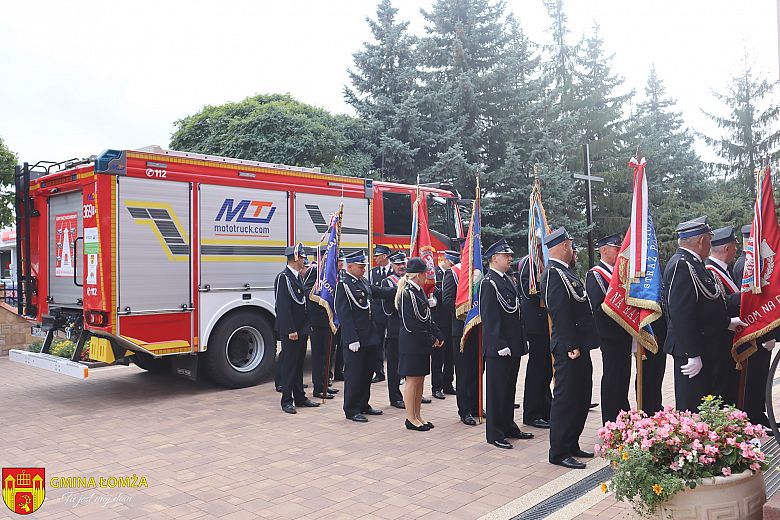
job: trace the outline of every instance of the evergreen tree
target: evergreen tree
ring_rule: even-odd
[[[718,138],[702,136],[707,144],[713,148],[722,161],[712,164],[727,179],[731,177],[738,179],[740,187],[753,195],[755,191],[753,171],[767,155],[776,160],[779,151],[780,133],[777,128],[777,120],[780,115],[780,108],[772,99],[777,84],[764,78],[757,78],[753,72],[748,59],[745,55],[742,71],[733,78],[725,95],[712,91],[715,98],[724,104],[728,110],[728,116],[721,116],[703,111],[706,116],[722,130],[722,136]]]
[[[653,216],[662,258],[668,258],[677,249],[675,227],[687,215],[693,218],[708,194],[709,184],[704,166],[694,149],[694,138],[691,131],[685,128],[681,113],[676,110],[676,101],[667,97],[663,83],[652,65],[645,89],[645,99],[637,105],[637,110],[631,121],[625,156],[633,155],[639,147],[648,162],[646,171],[650,193],[651,211]],[[630,170],[625,167],[626,175],[630,177]],[[715,213],[706,210],[703,214]]]
[[[397,9],[393,7],[390,0],[381,0],[377,7],[376,20],[366,18],[375,41],[364,43],[362,50],[354,53],[354,68],[348,71],[352,87],[344,87],[345,99],[368,125],[374,152],[373,169],[379,171],[382,178],[405,182],[414,182],[418,168],[415,157],[419,149],[415,144],[419,137],[418,125],[416,56],[414,52],[415,38],[408,34],[408,22],[396,21]]]
[[[17,163],[17,156],[7,147],[2,138],[0,138],[0,226],[4,226],[13,224],[15,220],[14,201],[15,193],[13,188],[14,184],[14,168]]]

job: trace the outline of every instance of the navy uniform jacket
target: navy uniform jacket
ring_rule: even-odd
[[[368,282],[363,278],[358,279],[344,270],[341,274],[341,278],[337,285],[335,301],[337,315],[339,319],[342,345],[347,346],[355,342],[360,342],[361,348],[381,345],[374,323],[371,318],[371,303],[372,293]]]
[[[433,295],[437,302],[437,306],[432,309],[433,318],[440,330],[446,331],[448,335],[452,325],[451,320],[454,316],[443,303],[443,279],[446,271],[437,265],[435,269],[435,274],[436,286]]]
[[[527,255],[520,261],[519,268],[519,282],[518,286],[522,309],[522,318],[524,330],[527,335],[540,335],[549,336],[548,314],[542,305],[539,293],[531,295],[529,291],[530,262]]]
[[[736,260],[732,270],[733,279],[739,288],[741,287],[742,279],[744,271],[744,266],[746,258],[746,255],[743,249],[740,255]]]
[[[626,341],[631,342],[631,335],[624,329],[613,319],[602,310],[602,304],[609,286],[609,281],[602,276],[596,269],[591,269],[587,272],[585,285],[587,295],[591,306],[597,332],[601,338],[617,341]],[[600,261],[599,266],[611,273],[613,269],[608,265]]]
[[[399,334],[399,318],[398,313],[395,307],[395,298],[397,290],[398,278],[393,273],[382,280],[380,287],[372,288],[372,295],[375,302],[379,300],[379,312],[383,313],[387,324],[386,331],[387,338],[398,338]]]
[[[313,328],[326,329],[331,329],[326,309],[318,303],[309,298],[318,277],[318,272],[317,267],[312,267],[307,271],[304,283],[308,316],[310,323]]]
[[[389,263],[384,267],[376,266],[370,269],[369,274],[369,282],[372,289],[380,287],[383,279],[391,273],[393,272],[392,268]],[[372,318],[379,323],[386,323],[385,316],[381,311],[380,300],[377,299],[371,302]],[[381,273],[383,269],[387,269],[387,275]]]
[[[480,283],[479,291],[480,311],[482,323],[484,357],[499,357],[498,351],[510,347],[512,357],[519,357],[527,353],[527,347],[524,339],[520,305],[517,292],[513,279],[507,274],[502,275],[493,269],[489,269]]]
[[[432,347],[435,341],[444,339],[443,335],[432,318],[427,298],[423,291],[407,284],[401,296],[399,312],[400,317],[399,340],[399,354],[430,355]]]
[[[453,268],[446,270],[443,276],[442,287],[442,302],[443,306],[447,311],[451,318],[451,333],[453,337],[458,337],[462,336],[464,327],[464,321],[460,320],[455,317],[455,304],[457,296],[457,291],[458,279]]]
[[[575,350],[586,351],[597,347],[599,343],[591,310],[583,284],[575,273],[569,268],[551,258],[541,278],[541,294],[552,323],[550,346],[552,353],[560,355],[565,352]]]
[[[309,334],[310,328],[307,315],[303,282],[298,274],[285,267],[285,269],[277,275],[274,284],[276,320],[275,318],[276,333],[280,339],[287,339],[290,334],[296,332],[300,335]]]
[[[735,317],[739,316],[740,305],[741,301],[741,294],[739,290],[739,286],[735,283],[738,287],[735,291],[726,283],[721,280],[717,280],[722,286],[725,291],[724,295],[726,300],[727,310],[727,315],[731,317]],[[708,258],[705,262],[705,266],[710,266],[717,270],[722,276],[732,280],[733,283],[734,281],[732,274],[726,269],[724,269],[717,263]]]
[[[731,321],[727,315],[725,300],[712,276],[705,267],[703,262],[698,259],[689,251],[679,248],[669,261],[664,272],[664,285],[666,289],[663,295],[668,313],[667,317],[668,329],[664,350],[667,354],[685,358],[691,358],[701,356],[705,348],[711,348],[720,342]]]

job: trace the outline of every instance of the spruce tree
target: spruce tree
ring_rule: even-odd
[[[736,179],[739,187],[751,194],[755,194],[754,170],[767,155],[776,160],[778,156],[778,143],[780,139],[777,122],[780,110],[773,98],[777,84],[756,76],[749,62],[749,58],[745,56],[742,69],[732,80],[725,94],[713,92],[714,97],[725,105],[729,115],[723,116],[703,111],[705,115],[721,129],[722,133],[719,138],[715,137],[702,136],[707,144],[713,148],[721,160],[712,164],[727,179]]]
[[[390,0],[381,0],[377,7],[376,20],[366,18],[375,41],[364,43],[363,48],[354,54],[354,67],[348,71],[351,85],[344,88],[345,99],[368,125],[374,152],[373,169],[379,172],[382,179],[406,182],[414,182],[418,169],[415,158],[419,149],[414,143],[418,138],[418,113],[416,93],[417,85],[416,57],[414,49],[415,38],[408,33],[408,22],[397,20],[397,9],[393,7]]]

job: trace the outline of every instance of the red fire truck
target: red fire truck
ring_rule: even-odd
[[[149,371],[168,371],[195,379],[199,367],[218,383],[230,388],[254,385],[270,373],[275,355],[273,280],[284,264],[283,248],[298,241],[315,248],[327,228],[329,217],[343,201],[342,249],[370,251],[376,243],[399,249],[408,248],[416,187],[322,173],[317,169],[286,166],[147,147],[139,150],[108,150],[87,160],[17,166],[17,245],[20,314],[36,320],[46,335],[40,352],[10,351],[12,360],[80,378],[88,377],[88,366],[78,361],[88,346],[90,359],[110,364],[131,361]],[[448,249],[463,232],[455,194],[441,187],[422,186],[421,190],[436,250]],[[65,334],[77,344],[70,360],[48,354],[54,337]]]

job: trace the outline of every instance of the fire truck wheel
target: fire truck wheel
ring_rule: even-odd
[[[271,371],[275,350],[275,338],[271,326],[258,312],[242,311],[222,318],[215,327],[208,341],[208,348],[206,352],[207,370],[212,380],[218,384],[230,388],[238,388],[256,385]]]
[[[155,358],[150,355],[143,353],[136,353],[132,358],[136,365],[141,368],[152,373],[170,373],[171,369],[171,357]]]

